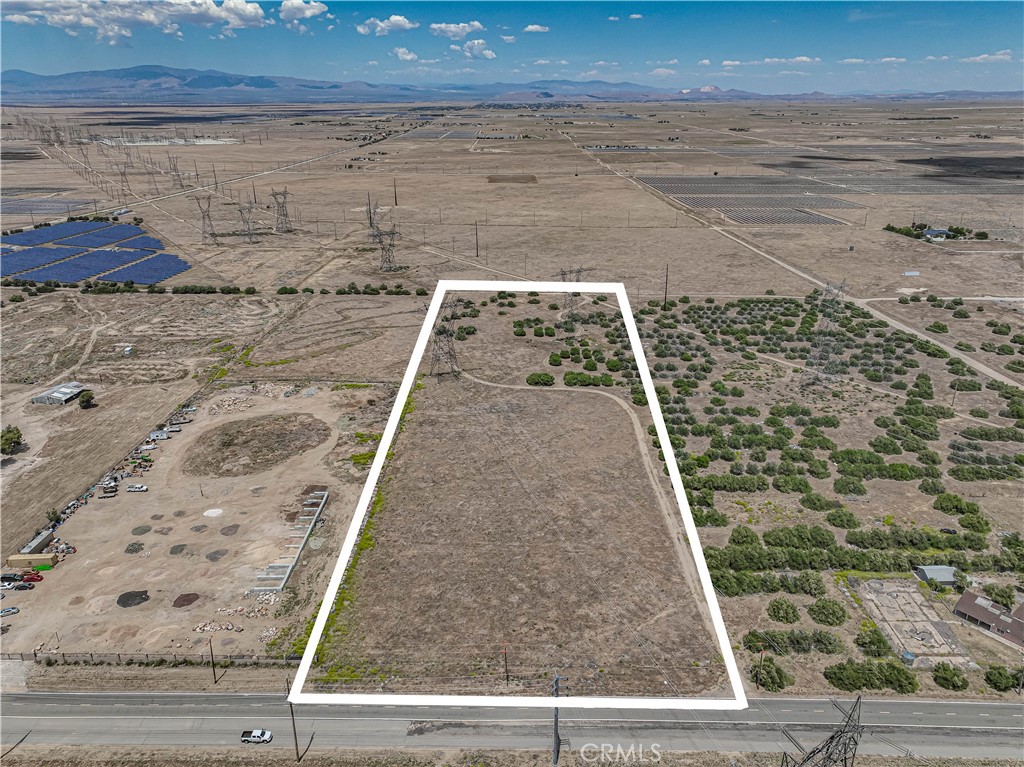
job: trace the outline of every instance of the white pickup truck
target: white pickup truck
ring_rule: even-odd
[[[273,736],[271,731],[263,729],[254,729],[256,730],[243,731],[241,735],[241,742],[246,743],[268,743],[272,741]]]

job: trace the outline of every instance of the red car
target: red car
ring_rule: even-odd
[[[43,580],[43,576],[38,573],[33,572],[23,575],[23,582],[39,582]]]

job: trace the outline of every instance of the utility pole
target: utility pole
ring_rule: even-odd
[[[507,643],[502,643],[502,650],[501,650],[503,658],[506,687],[510,686],[510,677],[508,663],[508,647]]]
[[[289,195],[286,187],[281,193],[271,188],[271,196],[275,202],[276,216],[275,230],[279,233],[286,233],[295,231],[290,221],[287,206],[287,199]]]
[[[479,258],[480,253],[479,236],[479,230],[478,221],[475,221],[474,225],[475,227],[475,246],[476,258]]]
[[[668,310],[667,304],[668,302],[668,293],[669,271],[669,267],[666,263],[665,271],[664,294],[663,306],[662,307],[664,311]]]
[[[397,179],[393,177],[394,206],[398,208],[397,185]]]
[[[293,736],[297,763],[301,761],[297,736],[297,729],[295,720],[293,704],[289,700],[289,706],[293,731]]]
[[[553,759],[552,763],[553,767],[557,767],[562,741],[559,732],[558,721],[559,723],[559,710],[557,706],[554,708],[553,723]],[[567,681],[567,677],[561,676],[555,671],[552,688],[554,698],[560,697],[560,682]]]
[[[212,636],[209,639],[209,645],[211,660],[211,669],[213,676],[213,680],[214,684],[217,684],[217,675],[215,665],[215,661],[213,648],[212,641]]]

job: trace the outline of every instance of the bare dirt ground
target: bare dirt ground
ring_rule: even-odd
[[[374,547],[363,554],[355,575],[355,593],[319,656],[327,678],[371,668],[389,691],[503,691],[500,662],[503,643],[508,643],[510,672],[520,695],[545,692],[549,669],[573,670],[576,694],[685,695],[714,690],[723,682],[713,635],[693,628],[704,623],[702,600],[683,576],[673,540],[681,538],[680,525],[670,531],[641,461],[627,456],[637,449],[632,427],[617,405],[593,393],[496,390],[469,379],[425,384],[393,450],[397,455],[379,491],[385,498],[373,521]],[[474,457],[496,450],[501,460],[482,464]],[[437,570],[444,573],[443,583],[426,575]],[[344,689],[366,686],[353,679]]]
[[[4,652],[93,652],[107,662],[117,653],[150,653],[195,657],[211,639],[217,653],[239,655],[282,655],[266,646],[291,613],[322,590],[326,574],[318,565],[329,561],[348,520],[359,485],[340,477],[336,465],[346,459],[331,452],[356,441],[355,432],[374,428],[379,413],[367,401],[382,395],[373,388],[351,389],[310,386],[286,399],[284,387],[267,383],[256,389],[239,387],[216,391],[172,439],[160,442],[149,471],[138,470],[123,483],[146,483],[146,493],[120,492],[116,498],[93,498],[57,530],[58,536],[78,547],[32,591],[12,592],[5,607],[15,603],[22,611],[3,640]],[[293,541],[291,527],[309,484],[325,484],[333,495],[324,518],[286,592],[265,603],[245,593],[260,584],[258,576],[266,565],[285,560]],[[122,607],[119,598],[132,591],[145,592],[138,604]],[[246,435],[245,445],[223,446],[224,435]],[[96,411],[65,410],[67,416],[87,416]]]

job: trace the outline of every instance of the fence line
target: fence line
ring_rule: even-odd
[[[39,663],[51,662],[64,664],[86,662],[95,664],[104,663],[117,665],[154,664],[208,665],[210,661],[210,655],[202,653],[166,654],[152,653],[103,653],[39,652],[0,653],[0,659],[7,660],[33,661]],[[227,661],[249,665],[284,666],[297,666],[301,656],[280,657],[240,654],[218,655],[215,662],[219,665]]]

